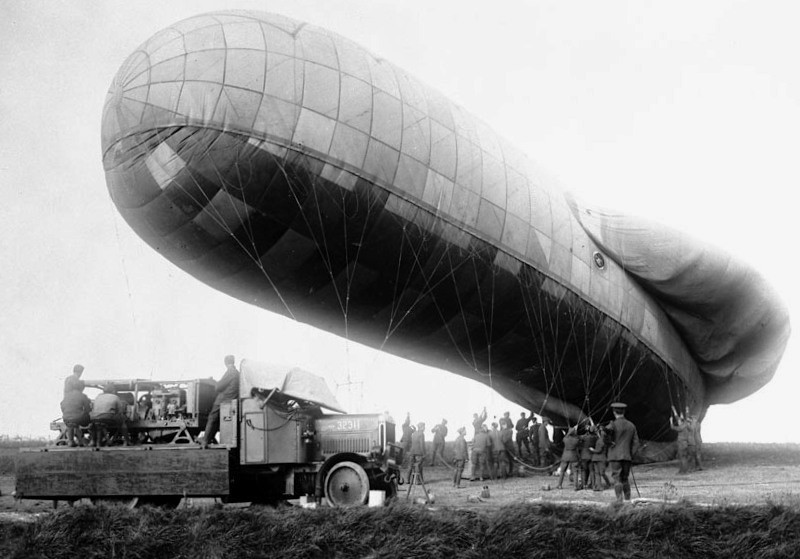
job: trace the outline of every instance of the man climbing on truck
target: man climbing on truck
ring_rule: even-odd
[[[232,355],[227,355],[224,359],[226,370],[221,379],[216,384],[216,396],[211,410],[208,417],[203,437],[198,438],[198,443],[206,445],[213,444],[220,425],[220,406],[222,402],[228,401],[239,397],[239,372],[235,366],[235,357]]]

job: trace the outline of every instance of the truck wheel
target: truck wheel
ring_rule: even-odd
[[[329,505],[337,507],[345,507],[366,504],[369,493],[369,480],[366,471],[359,464],[349,461],[344,461],[333,466],[326,475],[324,486],[324,495]]]

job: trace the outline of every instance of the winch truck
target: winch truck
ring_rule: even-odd
[[[290,370],[243,359],[240,364],[240,397],[220,404],[220,444],[198,444],[197,440],[213,404],[215,393],[213,379],[173,381],[132,380],[86,381],[87,386],[111,386],[128,405],[128,429],[132,445],[115,444],[114,432],[104,446],[68,446],[62,421],[50,425],[62,433],[54,445],[36,449],[22,449],[17,458],[15,497],[25,499],[120,501],[135,504],[175,506],[185,497],[214,497],[226,502],[271,502],[305,496],[339,507],[367,503],[370,490],[382,490],[389,499],[396,494],[403,448],[395,444],[395,424],[386,414],[340,414],[341,408],[322,378],[298,368]]]

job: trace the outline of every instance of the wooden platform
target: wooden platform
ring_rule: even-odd
[[[203,448],[193,445],[147,445],[145,446],[90,448],[49,447],[45,449],[21,449],[16,465],[16,493],[19,498],[56,499],[95,497],[162,496],[173,495],[198,496],[223,496],[229,494],[229,448]]]

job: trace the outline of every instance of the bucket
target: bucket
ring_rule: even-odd
[[[381,507],[385,504],[386,492],[383,490],[369,490],[369,496],[368,507]]]

